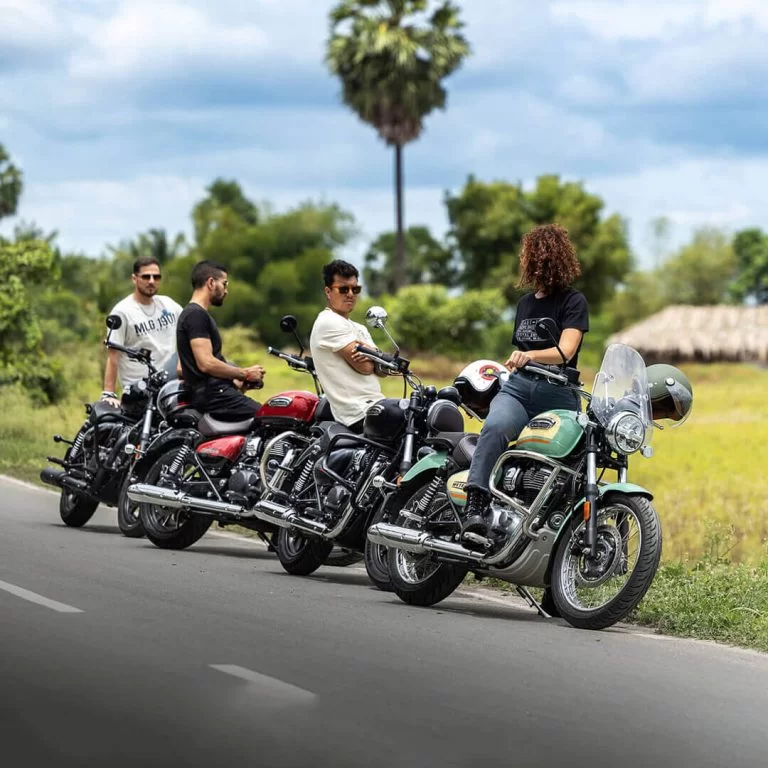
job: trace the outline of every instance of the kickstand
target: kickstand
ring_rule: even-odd
[[[551,615],[547,613],[531,594],[527,588],[522,586],[515,586],[516,590],[520,595],[531,607],[536,609],[540,616],[547,619],[552,619]]]
[[[258,536],[267,546],[267,551],[271,553],[276,551],[276,549],[272,542],[271,538],[266,536],[265,534],[260,531],[256,531]]]

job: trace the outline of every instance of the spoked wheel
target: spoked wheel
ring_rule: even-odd
[[[662,539],[660,521],[651,503],[645,497],[613,493],[605,496],[597,513],[597,557],[593,559],[583,555],[575,545],[583,533],[585,524],[581,523],[570,536],[564,536],[559,543],[553,565],[551,590],[554,601],[562,617],[575,627],[589,629],[604,629],[625,618],[639,603],[652,583],[661,557]]]
[[[333,547],[332,542],[316,538],[307,537],[297,532],[287,528],[280,528],[277,537],[277,554],[282,566],[289,574],[306,576],[317,570],[326,560]]]
[[[462,582],[468,571],[468,566],[442,562],[431,552],[418,553],[389,547],[387,555],[389,571],[393,590],[401,600],[411,605],[424,606],[434,605],[449,596]],[[404,513],[398,516],[396,524],[405,527],[419,527],[419,523],[412,518],[409,513],[422,515],[436,521],[444,521],[448,527],[454,515],[444,487],[435,495],[424,513],[416,510],[416,505],[432,481],[432,476],[425,476],[417,489],[411,486],[410,495],[402,508]]]
[[[141,506],[139,502],[135,502],[128,498],[127,491],[128,487],[136,480],[129,472],[121,487],[118,499],[117,512],[118,526],[122,535],[131,538],[142,538],[145,534],[144,528],[141,521],[140,510]]]
[[[189,547],[201,538],[212,524],[213,520],[178,508],[173,508],[147,503],[140,503],[140,519],[149,540],[159,548],[180,550]],[[164,474],[172,464],[180,449],[176,448],[166,452],[150,468],[145,478],[146,484],[162,486],[168,482],[164,478]],[[180,469],[177,476],[182,483],[196,478],[199,471],[194,462],[187,461]]]

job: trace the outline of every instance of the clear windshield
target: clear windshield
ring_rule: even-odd
[[[592,395],[591,410],[596,419],[605,427],[613,414],[619,411],[631,411],[640,416],[646,429],[646,444],[650,442],[652,433],[652,416],[648,383],[645,364],[640,354],[630,347],[623,344],[612,344],[607,348],[599,371],[595,379]]]

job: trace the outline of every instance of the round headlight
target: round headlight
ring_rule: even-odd
[[[625,411],[616,414],[611,418],[606,428],[606,438],[612,449],[623,454],[630,454],[636,452],[643,446],[645,439],[645,427],[640,417],[633,413]]]

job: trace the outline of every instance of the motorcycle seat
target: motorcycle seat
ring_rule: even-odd
[[[129,424],[135,423],[136,419],[125,414],[122,410],[102,401],[98,401],[90,404],[89,419],[93,425],[107,422],[113,422]]]
[[[253,426],[255,420],[253,418],[239,421],[224,421],[213,418],[210,414],[205,414],[199,419],[197,427],[199,432],[205,436],[210,437],[222,435],[231,435],[246,432]]]
[[[469,466],[476,447],[479,435],[473,433],[457,432],[443,432],[427,439],[427,443],[436,448],[442,448],[451,453],[454,460],[462,469]]]

